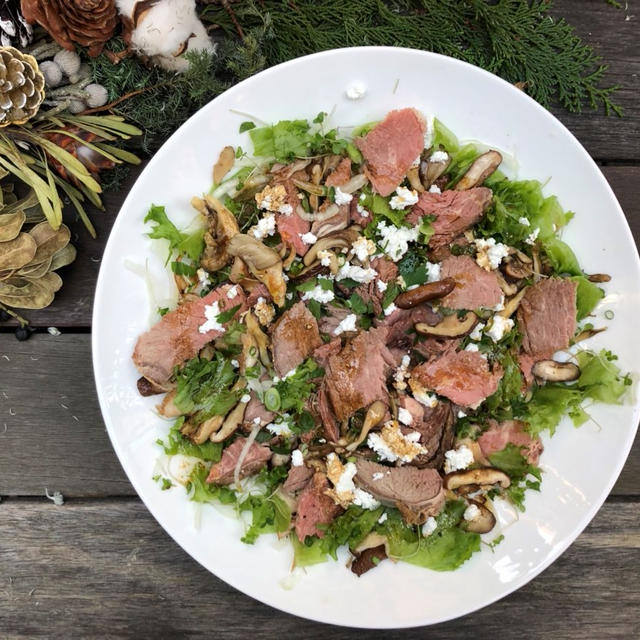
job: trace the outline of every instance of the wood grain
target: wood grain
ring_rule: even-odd
[[[64,334],[55,338],[46,333],[34,335],[29,342],[17,342],[12,335],[0,334],[0,364],[3,376],[0,385],[0,496],[42,496],[45,488],[62,491],[65,496],[98,496],[135,495],[134,490],[126,479],[109,441],[96,398],[90,354],[90,334]],[[636,441],[623,472],[613,490],[612,495],[640,495],[640,436]]]
[[[0,636],[11,639],[65,638],[151,638],[214,637],[220,639],[283,637],[344,640],[355,637],[356,631],[305,621],[269,608],[241,594],[207,572],[175,544],[138,501],[71,501],[58,508],[46,500],[30,501],[8,500],[0,505],[0,555],[4,567],[0,579]],[[592,523],[563,556],[533,582],[499,602],[464,618],[429,628],[404,631],[357,632],[357,636],[375,639],[407,638],[454,639],[505,637],[511,640],[585,637],[610,639],[635,637],[640,620],[637,598],[640,587],[640,572],[636,571],[640,545],[636,504],[618,502],[605,505]]]

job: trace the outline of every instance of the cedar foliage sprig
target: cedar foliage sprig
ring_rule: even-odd
[[[461,59],[486,69],[513,83],[523,83],[529,94],[546,108],[558,103],[570,111],[580,112],[585,105],[621,115],[621,109],[610,98],[618,86],[604,87],[600,84],[607,68],[589,45],[584,44],[566,20],[553,18],[549,12],[553,3],[546,0],[499,0],[493,3],[482,0],[359,0],[355,2],[340,0],[320,0],[294,3],[287,0],[261,0],[259,4],[252,2],[234,4],[235,13],[246,34],[259,29],[263,53],[269,66],[298,56],[338,47],[369,45],[385,45],[425,49]],[[235,34],[235,27],[224,7],[208,4],[201,10],[201,18],[206,22],[218,24],[229,34]]]

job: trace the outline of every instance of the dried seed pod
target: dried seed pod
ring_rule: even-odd
[[[44,87],[45,81],[36,61],[32,56],[23,53],[13,47],[0,47],[0,128],[13,124],[23,124],[36,114],[44,98]]]

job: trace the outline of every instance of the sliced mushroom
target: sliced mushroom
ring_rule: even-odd
[[[304,191],[310,194],[320,196],[326,196],[326,188],[317,184],[310,182],[294,179],[292,181],[295,186]]]
[[[518,291],[518,287],[514,284],[507,283],[503,276],[501,275],[499,271],[496,271],[496,276],[500,287],[505,296],[511,296],[515,295]]]
[[[347,182],[340,186],[340,190],[344,193],[353,193],[358,190],[363,188],[368,182],[368,178],[363,174],[356,174],[347,181]]]
[[[354,451],[366,438],[370,430],[381,422],[386,414],[387,408],[383,402],[378,400],[372,403],[366,413],[360,433],[356,441],[350,444],[346,447],[348,451]]]
[[[477,158],[471,165],[467,171],[453,188],[458,191],[467,190],[483,183],[489,175],[495,171],[502,162],[502,157],[500,153],[494,150],[490,150]]]
[[[480,485],[481,487],[490,486],[498,484],[503,488],[508,488],[511,483],[509,476],[500,470],[490,467],[486,468],[481,468],[465,471],[459,471],[446,474],[444,478],[444,487],[449,490],[454,491],[459,488],[466,485],[473,484]]]
[[[219,185],[232,167],[235,161],[235,151],[233,147],[229,146],[225,146],[220,153],[219,157],[213,168],[213,181],[214,185]]]
[[[515,280],[519,280],[530,277],[532,274],[532,270],[530,264],[525,263],[518,257],[513,257],[507,262],[505,262],[504,271],[506,275]]]
[[[535,363],[532,368],[532,372],[535,377],[540,380],[552,382],[569,382],[577,380],[580,375],[580,368],[575,364],[570,362],[560,363],[553,360],[540,360]]]
[[[286,284],[283,276],[282,261],[276,252],[251,236],[244,234],[236,234],[229,243],[228,249],[229,255],[241,257],[253,275],[265,284],[274,302],[279,306],[283,306],[285,302]]]
[[[219,430],[209,436],[210,441],[215,443],[222,442],[228,438],[239,427],[243,420],[247,402],[240,401],[229,413],[222,424]]]
[[[233,283],[238,284],[247,291],[250,292],[259,284],[258,280],[252,276],[245,262],[239,257],[235,257],[230,271],[229,280]]]
[[[280,180],[285,180],[290,178],[294,174],[305,169],[311,163],[311,159],[298,159],[287,165],[275,165],[272,167],[270,172]]]
[[[472,505],[476,506],[478,510],[478,515],[471,520],[466,521],[466,530],[475,533],[482,534],[487,533],[493,529],[496,523],[496,517],[485,505],[478,501],[469,499],[468,502]]]
[[[253,199],[256,193],[263,189],[272,180],[272,176],[259,173],[261,174],[250,175],[245,181],[241,189],[235,194],[234,199],[241,202]]]
[[[397,296],[394,302],[397,306],[404,309],[408,309],[427,301],[442,297],[450,293],[455,287],[455,281],[451,278],[445,278],[445,279],[421,285],[413,289],[404,292]]]
[[[407,178],[412,188],[419,193],[426,191],[420,179],[419,170],[419,166],[414,167],[410,167],[407,172]]]
[[[271,465],[275,467],[279,466],[283,466],[288,463],[291,457],[289,454],[273,453],[270,459]]]
[[[457,495],[464,496],[480,491],[481,489],[480,485],[471,483],[473,484],[463,485],[457,489]]]
[[[303,259],[305,266],[308,266],[317,260],[318,253],[323,250],[340,249],[350,249],[353,243],[357,240],[360,235],[361,227],[354,225],[348,228],[328,235],[318,240],[309,250],[305,255]]]
[[[199,425],[193,432],[186,434],[194,444],[202,444],[215,432],[219,430],[224,420],[224,416],[213,416]]]
[[[439,179],[446,171],[451,161],[449,154],[446,154],[447,157],[437,161],[427,159],[421,162],[419,171],[421,179],[425,189],[427,189]]]
[[[575,343],[583,341],[592,337],[606,330],[606,328],[598,328],[586,329],[582,331],[574,338],[573,342]]]
[[[146,397],[163,393],[167,391],[167,388],[164,388],[156,383],[144,377],[140,377],[137,382],[137,389],[141,396]]]
[[[176,395],[176,390],[174,389],[166,394],[161,403],[157,406],[157,410],[160,415],[164,417],[171,418],[179,417],[183,413],[176,406],[174,402]]]
[[[258,362],[259,352],[258,345],[256,339],[252,334],[246,332],[241,335],[242,353],[240,360],[240,372],[244,375],[247,370],[252,368]]]
[[[468,312],[460,319],[457,314],[447,316],[437,324],[433,326],[423,323],[416,323],[415,330],[420,334],[433,336],[452,337],[457,337],[465,335],[471,331],[475,325],[478,319],[476,315],[472,312]]]
[[[608,282],[611,280],[611,276],[607,274],[592,274],[588,276],[588,280],[591,282],[596,283],[603,283]]]
[[[261,329],[258,321],[252,312],[248,312],[245,316],[245,321],[247,328],[247,333],[254,338],[255,344],[257,346],[260,359],[263,365],[270,368],[271,363],[268,351],[269,343],[269,338]]]
[[[224,267],[229,261],[228,245],[232,238],[240,232],[235,216],[219,200],[207,194],[203,200],[196,198],[192,199],[192,204],[196,209],[201,210],[203,204],[207,213],[208,229],[204,236],[205,248],[200,261],[201,266],[209,271],[214,272]]]
[[[500,311],[496,314],[502,317],[507,318],[511,317],[515,312],[519,306],[522,299],[527,291],[527,287],[524,287],[514,296],[507,301],[503,310]]]

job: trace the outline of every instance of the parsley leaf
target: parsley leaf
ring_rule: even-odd
[[[529,463],[521,451],[523,447],[519,447],[509,442],[505,448],[487,456],[492,466],[506,473],[511,479],[511,485],[503,492],[520,511],[524,511],[524,497],[526,489],[540,490],[540,483],[542,478],[540,468]]]
[[[239,304],[234,306],[229,309],[219,313],[216,317],[217,323],[223,324],[228,322],[233,319],[237,311],[240,309],[241,305]]]
[[[242,132],[248,131],[255,128],[256,126],[254,122],[250,121],[245,121],[240,124],[239,131],[239,133],[244,133]]]
[[[275,389],[279,395],[281,411],[293,411],[298,414],[303,412],[305,403],[308,398],[315,387],[314,380],[324,374],[324,370],[317,365],[310,357],[305,362],[298,366],[292,374],[277,383],[272,389]]]

